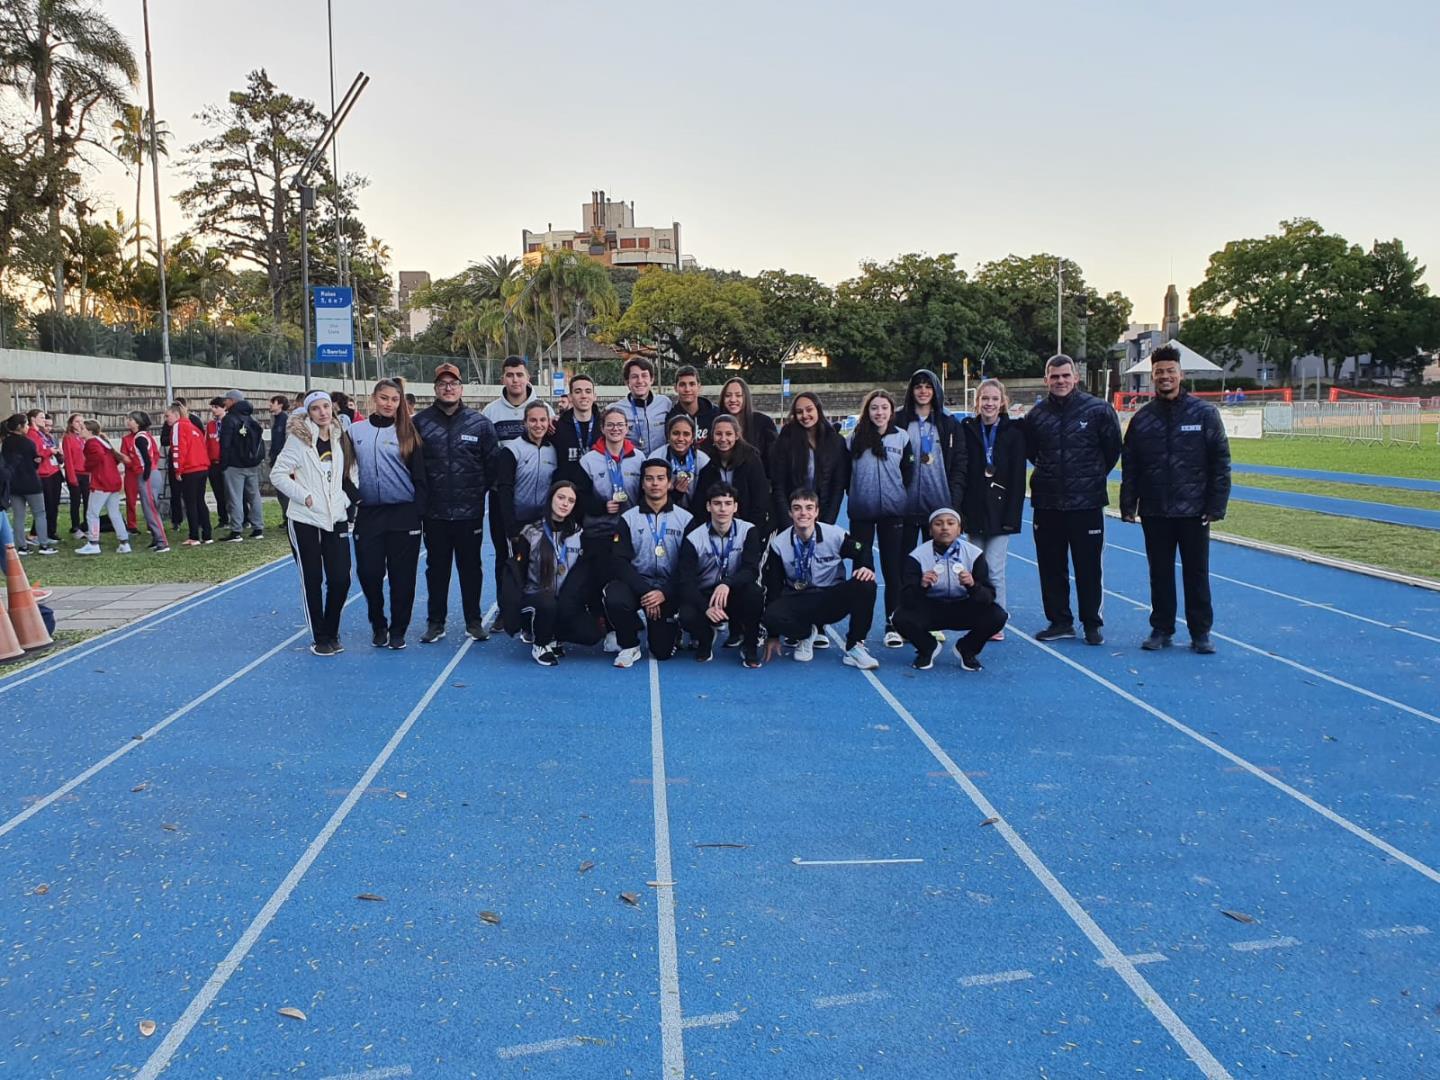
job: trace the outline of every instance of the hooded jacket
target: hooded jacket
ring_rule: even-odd
[[[1120,502],[1122,514],[1128,517],[1207,517],[1213,522],[1225,517],[1231,485],[1229,443],[1218,409],[1184,391],[1174,401],[1157,397],[1142,407],[1130,420],[1123,442],[1123,463]]]
[[[524,414],[529,404],[540,399],[534,386],[527,384],[530,393],[517,405],[512,405],[502,392],[500,396],[486,405],[482,411],[484,417],[493,425],[496,437],[501,443],[520,437],[524,434]],[[546,406],[552,417],[555,413]]]
[[[1036,466],[1031,477],[1032,506],[1038,510],[1074,511],[1098,509],[1109,504],[1107,480],[1121,454],[1121,436],[1117,415],[1106,401],[1077,389],[1062,398],[1050,394],[1031,408],[1022,421],[1028,458]]]
[[[933,371],[921,368],[911,375],[904,404],[896,418],[896,426],[909,434],[915,465],[909,484],[907,516],[925,518],[936,509],[945,506],[957,508],[963,503],[967,471],[965,442],[957,420],[945,412],[943,385]],[[921,382],[928,382],[934,392],[928,418],[922,420],[916,411],[914,389]],[[924,430],[927,423],[933,427],[930,464],[924,461]]]
[[[770,517],[772,508],[769,481],[758,453],[752,450],[743,462],[733,462],[728,466],[722,463],[717,452],[712,449],[709,462],[700,472],[693,486],[694,497],[691,504],[697,516],[704,518],[708,525],[708,513],[705,508],[706,494],[711,486],[720,482],[728,482],[736,488],[738,495],[737,517],[747,521],[767,534],[773,526]],[[789,522],[788,505],[785,516],[780,522]]]
[[[788,519],[789,495],[798,488],[812,486],[819,498],[819,518],[822,523],[833,524],[838,518],[850,479],[850,456],[844,439],[831,427],[827,436],[805,456],[813,456],[813,485],[810,480],[808,462],[805,471],[798,470],[792,456],[793,440],[806,438],[797,423],[792,422],[783,429],[772,450],[769,471],[773,520],[782,521]]]
[[[345,490],[347,483],[353,488],[356,482],[356,463],[345,457],[338,418],[331,429],[329,462],[322,461],[318,453],[319,429],[305,414],[289,416],[281,452],[271,469],[270,478],[273,486],[290,500],[286,517],[295,523],[311,525],[325,531],[332,531],[346,519],[351,499]],[[312,505],[306,506],[307,497]]]
[[[906,557],[902,567],[900,604],[911,609],[920,608],[928,601],[957,601],[969,599],[981,604],[994,603],[995,595],[987,561],[979,548],[959,538],[947,552],[937,552],[933,540],[927,539]],[[966,588],[958,579],[958,569],[964,567],[973,576],[974,584]],[[933,569],[938,573],[938,581],[929,588],[924,587],[923,576]]]
[[[10,475],[10,487],[12,495],[21,496],[41,494],[42,488],[36,460],[40,453],[27,434],[13,433],[5,435],[1,452]]]
[[[427,481],[426,517],[446,521],[478,520],[484,516],[486,490],[495,484],[500,451],[495,427],[483,413],[462,405],[448,416],[436,403],[415,414],[413,422],[422,442],[422,452]]]
[[[210,459],[207,447],[207,437],[203,429],[188,418],[183,418],[172,424],[166,424],[171,433],[169,450],[171,469],[180,477],[209,471]]]
[[[1018,533],[1021,529],[1025,495],[1026,449],[1023,427],[1002,413],[998,419],[999,430],[995,432],[993,449],[994,475],[986,477],[986,459],[982,423],[978,416],[964,419],[960,425],[966,441],[967,461],[967,481],[962,509],[966,531],[972,535],[986,537]]]
[[[266,460],[262,429],[253,416],[253,407],[249,401],[244,399],[234,402],[220,422],[218,432],[220,455],[219,462],[224,468],[256,466]]]
[[[696,427],[695,438],[696,444],[704,442],[708,439],[711,423],[720,410],[709,398],[702,396],[697,399],[696,413],[692,416],[685,410],[683,405],[676,398],[666,418],[666,430],[670,420],[677,416],[685,416],[691,419]]]

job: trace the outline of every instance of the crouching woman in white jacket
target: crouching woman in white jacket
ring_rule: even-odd
[[[288,497],[288,530],[302,580],[308,624],[314,639],[309,651],[319,656],[332,656],[344,651],[339,639],[340,622],[351,582],[351,554],[346,513],[355,492],[356,471],[353,444],[334,416],[331,398],[325,391],[316,391],[305,397],[305,412],[292,415],[288,423],[286,441],[272,468],[271,481],[276,490]]]

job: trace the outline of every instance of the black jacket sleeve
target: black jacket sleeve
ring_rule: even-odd
[[[730,583],[734,587],[741,587],[759,583],[762,565],[767,548],[768,537],[760,528],[751,528],[742,547],[740,563]]]
[[[582,468],[577,466],[573,479],[576,484],[579,497],[579,503],[586,516],[607,516],[607,500],[600,495],[590,475]]]
[[[972,569],[972,574],[975,584],[969,588],[969,594],[980,604],[991,604],[995,602],[996,596],[987,560],[982,554],[976,560]]]
[[[915,463],[915,457],[913,447],[907,440],[901,455],[900,470],[903,483],[907,490],[911,488],[914,479]]]
[[[1101,430],[1101,449],[1105,463],[1105,473],[1109,473],[1120,459],[1122,450],[1122,440],[1118,416],[1112,406],[1105,402],[1103,409],[1104,420]]]
[[[1143,440],[1137,437],[1138,427],[1133,421],[1124,436],[1122,446],[1122,476],[1119,501],[1122,518],[1130,518],[1136,516],[1138,512],[1140,477],[1143,471]]]
[[[508,538],[514,538],[518,531],[514,508],[514,490],[516,470],[516,459],[509,451],[503,450],[494,459],[494,469],[488,474],[493,477],[493,513],[498,515],[502,534]]]
[[[765,546],[766,556],[763,561],[762,579],[767,600],[772,601],[780,596],[784,589],[786,581],[782,560],[769,550],[768,539]]]
[[[766,473],[768,478],[769,499],[767,511],[774,520],[784,520],[788,515],[788,496],[797,486],[791,472],[787,447],[777,441],[769,450]]]
[[[873,570],[873,543],[869,545],[862,544],[858,539],[847,533],[844,538],[841,548],[841,557],[851,560],[853,574],[853,569],[862,567]]]
[[[828,455],[830,459],[824,486],[825,490],[821,493],[821,520],[832,524],[837,521],[842,508],[850,477],[851,459],[843,440],[837,438],[829,443]]]
[[[925,599],[925,590],[922,583],[922,571],[916,559],[907,554],[903,562],[900,586],[900,597],[899,604],[912,609],[919,606]]]
[[[148,481],[150,477],[155,464],[152,460],[150,452],[151,440],[147,439],[136,438],[135,443],[137,453],[141,460],[141,475],[143,480]]]
[[[423,447],[417,446],[407,463],[409,472],[415,492],[415,504],[419,515],[424,518],[428,503],[428,473],[426,467]]]
[[[953,417],[946,416],[944,420],[946,431],[945,461],[952,508],[959,509],[963,504],[967,478],[967,458],[965,437],[958,420]]]
[[[686,606],[699,606],[700,601],[699,574],[699,557],[693,545],[686,540],[682,542],[674,581],[676,594],[674,598],[678,604]]]
[[[1226,515],[1231,487],[1231,460],[1227,435],[1218,410],[1210,407],[1204,420],[1207,462],[1206,514],[1211,522],[1222,520]]]
[[[736,486],[741,490],[742,504],[742,516],[757,528],[767,533],[772,529],[771,512],[770,484],[763,465],[758,455],[750,460],[736,479],[744,482]],[[788,512],[777,520],[788,520]]]

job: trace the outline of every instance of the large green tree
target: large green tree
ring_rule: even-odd
[[[30,101],[37,115],[39,200],[47,216],[47,262],[54,308],[58,314],[65,311],[65,257],[63,211],[80,182],[76,166],[85,148],[98,146],[89,131],[95,121],[122,109],[139,72],[130,44],[102,12],[87,0],[6,0],[0,7],[0,84],[20,93]]]
[[[1072,260],[1064,259],[1062,279],[1059,256],[1043,253],[1023,257],[1013,255],[984,265],[977,274],[976,282],[990,292],[991,313],[999,317],[1009,329],[1015,349],[1002,354],[998,370],[1004,373],[1038,373],[1041,361],[1055,352],[1059,290],[1063,286],[1063,300],[1059,305],[1063,315],[1062,349],[1074,356],[1083,356],[1104,359],[1110,347],[1120,339],[1134,305],[1121,293],[1114,291],[1102,294],[1086,283],[1082,268]]]
[[[705,365],[734,363],[744,367],[754,362],[752,343],[760,337],[763,303],[759,289],[746,279],[723,281],[702,272],[677,272],[655,268],[642,272],[635,285],[630,306],[612,327],[612,335],[618,340],[648,341],[683,364]]]

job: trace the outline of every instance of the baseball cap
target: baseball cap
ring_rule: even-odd
[[[455,365],[448,363],[438,365],[434,377],[436,382],[448,375],[458,381],[463,381],[460,369]]]

